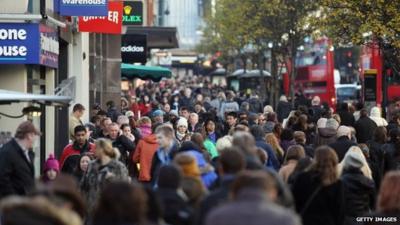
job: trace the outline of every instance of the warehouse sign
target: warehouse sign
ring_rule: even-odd
[[[126,1],[124,2],[123,13],[123,25],[143,25],[143,3],[141,2],[136,2]]]
[[[58,53],[59,49],[57,32],[53,29],[42,24],[14,23],[0,23],[0,64],[38,64],[56,68],[58,67]]]
[[[107,16],[85,16],[79,17],[79,31],[82,32],[107,33],[112,34],[121,34],[122,30],[122,16],[123,2],[110,2],[109,5]]]
[[[57,6],[60,15],[69,16],[106,16],[108,12],[108,0],[54,0],[57,2],[53,5]]]

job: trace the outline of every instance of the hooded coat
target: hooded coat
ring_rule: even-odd
[[[345,219],[351,221],[351,218],[354,217],[361,216],[368,212],[374,207],[375,201],[375,186],[374,181],[364,176],[360,169],[351,167],[344,170],[342,174],[341,179],[344,185],[345,201],[345,216],[350,218]]]
[[[381,126],[385,126],[385,128],[388,124],[387,121],[383,118],[381,117],[381,113],[379,108],[377,107],[373,107],[370,112],[370,119],[371,119],[375,122],[378,127]]]
[[[159,147],[156,136],[153,134],[151,134],[140,140],[136,148],[132,159],[134,164],[138,163],[140,164],[140,168],[138,180],[141,181],[150,181],[151,179],[151,166],[154,155],[158,148]]]

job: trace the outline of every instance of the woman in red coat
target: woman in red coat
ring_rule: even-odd
[[[143,116],[148,114],[151,110],[151,106],[150,99],[148,95],[143,95],[138,105],[139,110],[140,112],[140,116]]]

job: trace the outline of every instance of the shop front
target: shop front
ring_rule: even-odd
[[[30,23],[0,23],[0,89],[18,92],[22,94],[34,94],[46,96],[54,95],[57,76],[57,71],[59,63],[59,45],[57,28],[41,23]],[[43,134],[34,149],[36,157],[35,163],[38,169],[42,165],[48,153],[54,152],[55,148],[54,142],[56,130],[55,113],[58,107],[48,107],[54,103],[51,101],[16,101],[2,101],[0,104],[0,113],[5,114],[0,116],[0,134],[6,134],[3,140],[5,140],[14,134],[17,127],[22,121],[29,119],[40,129]],[[23,115],[18,118],[11,118],[5,115],[9,115],[16,117],[21,114],[21,110],[30,106],[32,106],[40,109],[40,113],[35,114]],[[58,106],[69,106],[66,104],[58,104]]]

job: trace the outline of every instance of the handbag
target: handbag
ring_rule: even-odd
[[[307,209],[308,209],[312,202],[315,198],[318,193],[319,193],[322,188],[322,184],[320,184],[317,188],[311,195],[307,200],[307,201],[304,206],[300,213],[301,216],[303,216]]]

